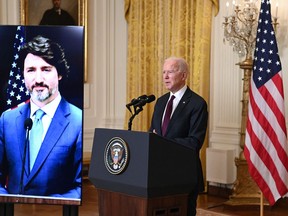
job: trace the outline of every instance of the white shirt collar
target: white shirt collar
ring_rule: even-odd
[[[180,100],[184,94],[187,89],[187,85],[184,85],[182,88],[175,93],[174,94],[171,92],[170,91],[170,95],[169,100],[173,94],[174,96],[175,96],[175,99],[179,100],[180,102]]]
[[[52,119],[60,102],[62,97],[61,98],[60,92],[57,97],[54,100],[47,104],[43,107],[41,109]],[[32,119],[34,114],[39,108],[40,110],[40,107],[39,107],[31,100],[30,99],[31,112],[30,116]]]

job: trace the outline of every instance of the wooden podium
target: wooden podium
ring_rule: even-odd
[[[98,189],[99,203],[99,216],[130,215],[144,216],[151,215],[156,216],[172,215],[187,216],[187,200],[189,192],[195,188],[197,179],[197,159],[195,151],[168,140],[162,137],[152,133],[107,129],[95,129],[91,161],[89,172],[89,178],[94,185]],[[107,155],[110,151],[110,144],[115,138],[117,146],[119,140],[124,141],[127,148],[127,163],[125,168],[119,173],[114,173],[109,170]]]

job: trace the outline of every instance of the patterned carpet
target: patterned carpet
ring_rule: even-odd
[[[229,215],[221,213],[214,212],[209,210],[198,208],[197,211],[197,216],[229,216]]]

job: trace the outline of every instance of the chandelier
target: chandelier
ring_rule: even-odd
[[[237,52],[240,57],[247,57],[244,59],[252,59],[253,52],[255,47],[255,43],[258,23],[258,19],[259,13],[258,8],[256,4],[258,0],[242,0],[243,7],[241,7],[241,4],[237,4],[236,0],[232,0],[231,6],[228,0],[226,3],[226,14],[224,17],[223,28],[224,26],[224,36],[223,40],[225,44],[226,40],[233,48],[233,51]],[[276,28],[278,24],[277,20],[278,20],[277,14],[278,12],[278,2],[276,5],[276,13],[273,18],[273,26],[276,33]],[[229,16],[229,11],[232,7],[232,12]]]
[[[246,59],[251,59],[253,51],[254,51],[258,20],[258,10],[254,2],[255,1],[247,0],[244,2],[244,6],[241,10],[239,5],[237,5],[233,0],[232,5],[233,10],[231,15],[226,14],[223,24],[224,30],[224,44],[227,40],[232,47],[234,51],[238,53],[239,57],[244,57],[246,54]],[[226,2],[226,9],[228,12],[229,6],[229,2]]]

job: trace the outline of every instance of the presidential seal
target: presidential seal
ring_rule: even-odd
[[[128,148],[126,142],[122,139],[118,137],[113,137],[107,144],[105,148],[104,157],[104,162],[107,170],[112,174],[119,174],[123,172],[127,166],[128,164],[129,155]]]

